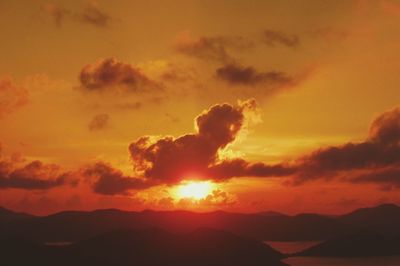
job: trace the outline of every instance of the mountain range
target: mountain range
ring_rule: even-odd
[[[74,265],[81,266],[175,265],[231,265],[267,265],[276,266],[287,265],[279,260],[288,256],[353,257],[400,255],[400,207],[392,204],[385,204],[376,207],[359,209],[347,214],[336,216],[328,216],[316,214],[300,214],[292,216],[274,212],[263,212],[252,214],[231,213],[220,211],[205,213],[200,213],[185,211],[151,211],[131,212],[113,209],[89,211],[65,211],[46,216],[36,216],[0,208],[0,248],[4,253],[2,260],[11,265]],[[318,240],[322,243],[295,254],[281,254],[262,241],[299,241]]]

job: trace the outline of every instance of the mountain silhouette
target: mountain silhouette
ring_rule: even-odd
[[[396,205],[392,204],[384,204],[379,206],[371,208],[364,208],[356,210],[348,214],[341,216],[338,220],[342,223],[349,226],[356,227],[364,230],[371,231],[387,236],[400,235],[400,207]]]
[[[34,216],[24,213],[22,213],[14,212],[10,210],[0,207],[0,224],[2,224],[15,221],[18,220],[29,218],[33,217]]]
[[[186,211],[154,211],[148,210],[140,212],[123,211],[114,209],[99,210],[87,212],[83,211],[66,211],[41,217],[17,213],[0,208],[0,235],[9,235],[18,236],[41,242],[74,242],[90,238],[100,234],[119,229],[130,229],[135,230],[156,227],[172,232],[181,233],[186,233],[202,227],[231,232],[235,234],[259,240],[280,241],[292,241],[325,240],[358,233],[373,232],[385,236],[400,235],[400,207],[392,204],[387,204],[375,207],[359,209],[351,213],[339,216],[327,216],[315,214],[302,214],[291,216],[273,212],[267,212],[252,214],[244,214],[219,211],[204,213],[198,213]]]
[[[386,256],[400,255],[400,238],[390,238],[374,233],[364,233],[362,234],[356,234],[335,238],[316,245],[296,254],[292,254],[295,256],[328,257],[363,257]]]
[[[230,213],[221,211],[206,213],[197,213],[185,211],[161,211],[126,212],[113,209],[88,212],[76,211],[67,211],[43,217],[34,217],[27,219],[17,220],[0,228],[0,234],[6,234],[20,236],[41,242],[74,242],[90,238],[100,234],[119,229],[131,229],[135,230],[156,227],[172,232],[181,233],[190,232],[198,228],[204,227],[227,231],[239,235],[259,240],[293,241],[312,240],[324,240],[354,232],[354,228],[350,225],[343,224],[335,218],[313,214],[304,214],[293,216],[278,215],[246,214]]]

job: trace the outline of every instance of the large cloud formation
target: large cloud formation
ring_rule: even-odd
[[[119,61],[114,58],[106,58],[98,61],[92,64],[88,64],[80,71],[79,80],[81,84],[81,88],[86,91],[97,92],[127,93],[138,93],[147,91],[150,89],[159,89],[159,86],[142,72],[142,70],[130,64],[124,63]]]
[[[222,181],[235,177],[251,176],[258,177],[274,177],[291,175],[294,169],[284,164],[280,165],[267,165],[263,163],[251,163],[239,158],[226,160],[220,159],[220,152],[236,139],[240,130],[247,125],[248,121],[256,111],[257,107],[255,100],[248,100],[237,105],[219,104],[213,106],[196,117],[195,122],[196,133],[183,135],[177,138],[169,136],[157,139],[147,136],[142,137],[130,144],[129,149],[136,176],[134,177],[124,175],[121,171],[114,169],[109,165],[101,163],[88,167],[83,174],[93,180],[93,190],[98,193],[107,195],[124,194],[131,190],[139,190],[159,185],[172,185],[177,184],[187,179]]]
[[[291,171],[283,166],[269,166],[261,163],[255,164],[251,164],[243,160],[224,161],[219,159],[219,152],[223,150],[226,146],[234,141],[240,130],[246,125],[246,117],[255,111],[256,105],[255,100],[250,100],[235,106],[227,104],[222,104],[216,105],[201,114],[195,119],[197,132],[193,134],[187,134],[177,138],[169,137],[165,137],[154,141],[149,137],[144,137],[140,138],[129,146],[130,151],[134,165],[136,171],[142,173],[146,178],[169,184],[177,183],[186,178],[212,179],[218,181],[225,180],[233,177],[246,176],[278,176],[286,174]]]
[[[357,183],[377,183],[389,185],[399,186],[400,174],[400,107],[398,107],[383,113],[374,119],[370,127],[369,134],[365,141],[357,143],[348,143],[341,146],[334,146],[321,149],[301,158],[298,162],[298,172],[294,180],[294,184],[301,184],[308,181],[319,179],[330,179],[340,177],[347,181]]]
[[[0,78],[0,118],[5,115],[11,113],[16,110],[28,103],[28,91],[24,88],[16,85],[11,78],[7,77],[5,78]]]

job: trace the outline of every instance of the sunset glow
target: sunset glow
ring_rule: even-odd
[[[85,210],[113,208],[139,211],[149,209],[255,212],[273,210],[294,214],[302,211],[336,214],[379,203],[400,203],[400,135],[399,50],[400,0],[357,1],[287,1],[237,1],[187,0],[168,1],[42,0],[28,1],[0,0],[0,36],[7,36],[2,41],[0,74],[0,206],[41,215],[66,210]]]
[[[178,199],[186,198],[198,200],[203,199],[210,195],[215,188],[215,184],[209,181],[188,181],[183,184],[179,186],[178,186],[176,195]]]

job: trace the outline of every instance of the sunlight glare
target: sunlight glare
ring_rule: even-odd
[[[178,187],[177,192],[177,196],[180,198],[190,198],[198,200],[206,198],[207,196],[211,194],[214,189],[215,185],[212,182],[208,181],[188,181]]]

